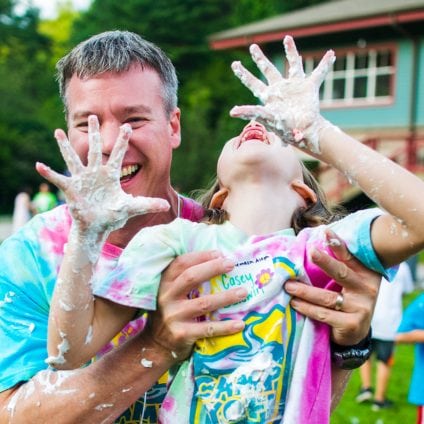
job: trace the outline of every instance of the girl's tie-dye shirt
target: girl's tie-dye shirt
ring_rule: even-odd
[[[284,282],[293,277],[315,286],[338,290],[337,285],[309,260],[308,253],[313,246],[324,249],[331,253],[324,241],[324,226],[304,229],[296,236],[291,228],[264,236],[248,236],[229,222],[217,226],[178,219],[170,224],[143,229],[134,238],[123,252],[115,269],[105,278],[96,278],[94,293],[119,303],[147,310],[156,309],[156,299],[161,273],[176,256],[193,251],[217,249],[233,259],[236,265],[232,272],[218,276],[203,284],[199,291],[192,293],[194,297],[242,286],[248,289],[247,299],[237,304],[223,308],[204,318],[216,320],[241,317],[246,323],[244,331],[231,336],[207,338],[197,342],[192,356],[176,371],[159,414],[159,423],[297,423],[320,424],[329,422],[331,395],[331,371],[329,329],[326,325],[306,319],[289,306],[289,297],[283,289]],[[353,214],[329,226],[346,242],[349,249],[364,265],[391,278],[392,269],[386,272],[373,250],[370,237],[371,222],[381,212],[375,209]]]

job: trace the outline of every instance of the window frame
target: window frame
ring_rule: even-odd
[[[395,97],[395,79],[397,68],[397,46],[393,43],[383,43],[377,44],[373,43],[362,47],[355,46],[337,49],[336,54],[339,58],[345,58],[345,68],[341,70],[334,70],[334,65],[327,75],[321,87],[320,100],[321,109],[356,107],[369,107],[390,105],[394,103]],[[310,52],[303,55],[305,73],[309,74],[322,57],[322,52]],[[377,77],[386,76],[389,78],[389,94],[384,96],[377,96]],[[355,97],[354,88],[355,78],[366,77],[366,93],[365,97]],[[345,81],[344,92],[344,98],[333,99],[334,80],[341,80]],[[385,53],[389,52],[391,56],[390,64],[385,66],[377,66],[377,57],[378,53]],[[368,65],[366,68],[355,67],[355,58],[362,55],[366,54]]]

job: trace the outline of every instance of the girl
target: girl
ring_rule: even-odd
[[[393,277],[392,267],[424,247],[424,205],[416,194],[424,190],[424,183],[402,168],[353,139],[323,119],[319,113],[319,87],[334,60],[334,53],[329,50],[309,78],[304,76],[301,59],[290,36],[284,40],[289,67],[289,78],[283,78],[256,45],[251,47],[252,57],[268,81],[268,85],[255,78],[238,63],[233,64],[233,70],[242,81],[265,105],[233,107],[232,116],[252,120],[239,135],[226,143],[219,159],[217,169],[218,180],[208,198],[210,222],[194,223],[178,219],[167,225],[150,227],[137,234],[124,251],[114,272],[100,282],[92,277],[92,267],[104,235],[109,229],[112,219],[102,205],[113,192],[105,196],[101,177],[96,180],[96,208],[87,212],[76,204],[88,188],[78,180],[83,177],[92,185],[99,167],[78,167],[77,175],[70,180],[39,164],[38,171],[66,193],[75,221],[74,239],[70,241],[53,299],[49,329],[49,363],[57,367],[70,367],[83,364],[140,310],[154,310],[161,273],[175,256],[186,252],[216,248],[228,255],[235,264],[234,270],[206,282],[198,295],[240,286],[249,290],[246,300],[218,311],[205,319],[243,318],[245,329],[236,335],[198,341],[191,358],[180,366],[174,377],[161,411],[161,422],[181,422],[212,423],[253,422],[318,423],[329,422],[331,398],[331,367],[328,326],[301,317],[290,307],[288,295],[282,289],[284,282],[293,277],[302,279],[305,283],[334,290],[340,289],[309,260],[315,249],[338,241],[330,235],[329,227],[346,242],[350,252],[364,264],[389,278]],[[296,146],[346,173],[389,214],[374,210],[360,212],[333,223],[333,215],[326,206],[318,188],[302,166],[291,144]],[[89,123],[93,163],[100,163],[97,121],[91,116]],[[65,160],[70,162],[73,154],[65,138],[58,137]],[[122,158],[128,136],[125,127],[115,157]],[[119,214],[120,206],[117,200],[112,212],[125,221],[125,214]],[[343,297],[340,293],[334,308],[343,309]],[[142,366],[153,366],[146,351]],[[92,293],[112,301],[94,299]],[[109,174],[121,163],[116,160]],[[109,164],[100,169],[107,172]]]

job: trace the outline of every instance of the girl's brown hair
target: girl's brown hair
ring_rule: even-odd
[[[305,227],[313,227],[324,224],[328,224],[341,218],[345,214],[340,206],[334,207],[330,207],[325,195],[318,182],[307,168],[301,162],[304,183],[313,190],[317,197],[317,201],[313,203],[309,201],[305,207],[301,207],[294,211],[292,218],[291,226],[295,231],[296,234]],[[219,180],[215,178],[209,189],[198,192],[197,199],[201,205],[205,208],[204,222],[212,224],[221,224],[228,220],[229,216],[225,210],[221,209],[213,209],[209,207],[212,197],[220,189]]]

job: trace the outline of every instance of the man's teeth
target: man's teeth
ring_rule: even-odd
[[[139,166],[137,165],[130,165],[122,168],[120,174],[120,178],[122,178],[132,174],[136,172],[139,168]]]

